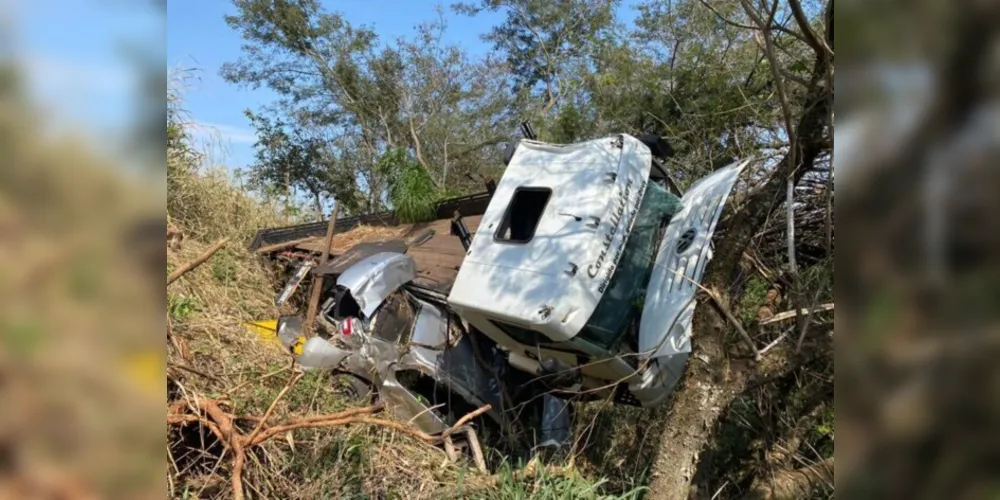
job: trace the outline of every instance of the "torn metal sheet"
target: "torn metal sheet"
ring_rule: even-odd
[[[314,275],[326,275],[335,276],[341,274],[354,265],[366,258],[376,254],[386,252],[403,254],[407,251],[407,245],[403,240],[398,239],[381,242],[370,242],[360,243],[352,247],[332,261],[322,266],[317,266],[313,272]]]
[[[386,298],[404,284],[413,280],[416,276],[416,267],[413,259],[404,254],[388,252],[382,252],[366,257],[345,271],[338,277],[337,285],[349,289],[365,318],[369,318]]]
[[[414,324],[411,342],[417,345],[438,350],[443,349],[447,346],[449,339],[448,330],[449,325],[442,311],[438,308],[424,301],[417,299],[419,305],[419,309]]]
[[[302,367],[307,370],[325,369],[330,370],[337,368],[352,352],[342,349],[331,342],[325,339],[318,337],[312,337],[305,342],[302,354],[297,357],[297,360]]]
[[[279,340],[285,348],[290,348],[294,345],[302,335],[302,330],[304,321],[304,317],[299,314],[294,316],[283,316],[278,318],[277,325],[277,336]]]
[[[278,308],[285,304],[298,288],[306,276],[315,264],[310,260],[306,260],[299,263],[289,281],[276,298],[275,304]]]

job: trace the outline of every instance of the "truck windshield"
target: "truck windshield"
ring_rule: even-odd
[[[659,185],[649,182],[632,229],[614,274],[604,294],[587,323],[579,334],[580,338],[608,350],[616,347],[641,309],[642,300],[645,294],[659,242],[661,224],[669,220],[681,207],[680,199]]]

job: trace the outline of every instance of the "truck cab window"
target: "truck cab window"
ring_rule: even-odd
[[[552,192],[550,188],[530,187],[522,187],[516,189],[507,208],[502,221],[494,236],[496,240],[521,244],[529,242],[533,237]]]

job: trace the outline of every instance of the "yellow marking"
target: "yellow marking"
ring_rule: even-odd
[[[244,325],[250,332],[255,334],[264,341],[269,341],[280,342],[277,337],[277,319],[272,320],[264,320],[245,323]]]
[[[163,351],[148,351],[134,354],[124,361],[122,368],[127,374],[129,379],[146,392],[151,395],[162,395],[163,387],[164,374],[166,370],[166,361]]]

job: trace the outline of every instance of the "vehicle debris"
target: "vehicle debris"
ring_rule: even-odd
[[[617,403],[653,408],[666,402],[683,374],[691,348],[691,325],[700,281],[712,254],[712,237],[726,200],[749,160],[738,161],[699,180],[682,194],[663,166],[670,147],[657,138],[618,135],[567,145],[548,144],[525,137],[509,148],[504,175],[484,194],[442,202],[434,222],[400,226],[392,238],[362,241],[333,254],[327,264],[314,268],[310,242],[284,247],[284,259],[298,251],[291,278],[277,300],[285,304],[307,275],[332,282],[323,288],[317,323],[320,336],[304,340],[301,315],[278,318],[278,337],[304,368],[330,371],[352,377],[366,385],[399,416],[429,433],[441,433],[473,408],[491,406],[479,422],[480,432],[506,432],[519,424],[535,428],[535,447],[561,448],[569,444],[572,402],[610,398]],[[260,232],[254,245],[275,247],[275,233]],[[283,237],[301,242],[304,233],[294,228],[281,228]],[[340,238],[351,235],[350,225],[337,229]]]

